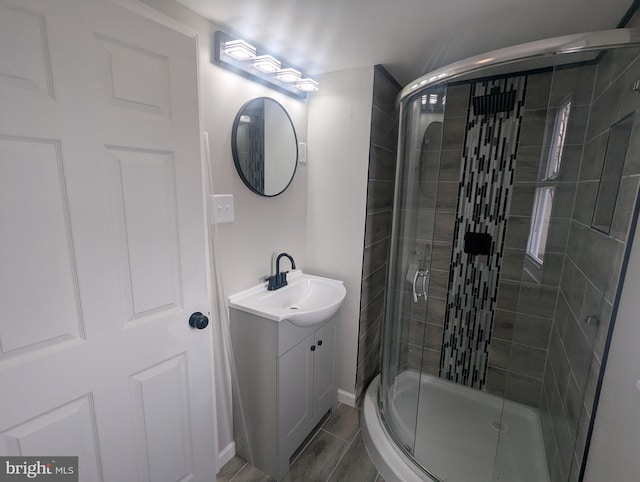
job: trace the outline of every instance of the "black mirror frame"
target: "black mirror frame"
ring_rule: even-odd
[[[298,142],[296,130],[292,120],[284,106],[276,100],[272,98],[263,96],[254,98],[242,105],[235,117],[232,127],[231,146],[233,159],[236,170],[244,184],[254,193],[264,197],[275,197],[285,192],[292,183],[297,171],[299,155]],[[256,100],[268,100],[273,102],[279,106],[287,117],[291,126],[293,133],[296,152],[295,159],[295,166],[288,183],[281,191],[275,194],[266,194],[259,191],[253,186],[244,174],[241,167],[237,146],[237,134],[241,116],[246,108]]]

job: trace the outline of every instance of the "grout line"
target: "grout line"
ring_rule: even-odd
[[[352,444],[356,439],[356,437],[354,437],[352,441],[347,443],[346,447],[344,451],[338,460],[338,461],[333,469],[330,473],[327,478],[327,482],[331,479],[332,475],[334,474],[347,453],[348,453],[350,449]],[[328,433],[333,436],[340,440],[347,441],[339,437],[334,435],[327,432]],[[356,435],[360,432],[360,428],[356,433]]]

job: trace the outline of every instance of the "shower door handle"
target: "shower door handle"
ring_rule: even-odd
[[[422,298],[426,300],[427,298],[427,291],[429,274],[429,270],[425,268],[418,268],[415,273],[413,280],[412,287],[413,301],[418,303],[418,299]],[[418,277],[422,277],[422,292],[420,293],[417,292],[417,283]]]

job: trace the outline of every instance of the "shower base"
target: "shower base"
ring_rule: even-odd
[[[549,482],[538,412],[533,408],[430,376],[407,370],[397,377],[392,388],[394,419],[399,422],[395,433],[401,443],[409,447],[413,445],[413,432],[412,427],[416,426],[415,458],[439,479],[430,479],[393,441],[380,417],[377,407],[379,375],[367,390],[362,412],[362,426],[366,445],[372,459],[385,480],[419,481],[429,480],[449,482]],[[415,401],[420,395],[416,414]]]

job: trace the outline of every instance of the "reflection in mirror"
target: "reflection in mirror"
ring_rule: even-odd
[[[606,234],[610,233],[614,213],[624,165],[625,158],[633,121],[633,116],[631,115],[615,124],[610,128],[608,143],[599,185],[595,210],[592,223],[592,227]]]
[[[232,150],[235,166],[243,182],[254,192],[261,195],[271,197],[282,193],[292,181],[296,169],[298,152],[296,134],[292,121],[283,106],[273,99],[263,97],[254,99],[244,105],[237,114],[234,122],[232,134]]]

